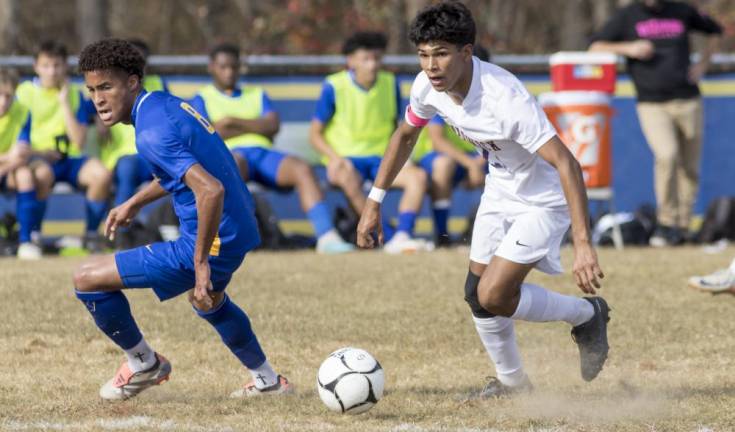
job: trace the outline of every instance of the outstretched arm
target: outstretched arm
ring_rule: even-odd
[[[575,260],[573,270],[578,287],[585,293],[594,294],[596,288],[601,288],[598,279],[604,277],[599,265],[596,253],[591,243],[588,210],[588,202],[581,167],[577,161],[557,135],[550,140],[542,145],[537,152],[541,157],[557,169],[568,205],[571,219],[573,243],[575,248]]]
[[[360,248],[372,248],[376,246],[371,233],[377,229],[379,246],[383,243],[383,234],[380,222],[380,203],[382,196],[378,199],[373,195],[377,189],[381,196],[391,185],[409,158],[419,133],[420,129],[403,121],[398,127],[391,137],[389,145],[383,158],[370,195],[367,200],[357,228],[357,243]]]
[[[213,288],[211,282],[211,273],[208,259],[212,245],[217,235],[223,210],[225,190],[222,184],[199,164],[195,164],[185,173],[184,182],[193,192],[195,196],[197,212],[197,236],[194,254],[194,263],[196,282],[194,289],[194,298],[209,308],[213,306],[210,292]]]

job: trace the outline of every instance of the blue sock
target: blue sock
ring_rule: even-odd
[[[86,232],[97,232],[98,228],[104,217],[107,209],[107,205],[106,201],[96,201],[86,200]]]
[[[136,188],[138,185],[138,174],[137,172],[139,163],[136,155],[128,155],[119,159],[115,167],[114,173],[115,179],[116,190],[114,202],[115,206],[118,206],[134,195]]]
[[[33,223],[35,195],[35,191],[32,190],[27,192],[18,192],[16,198],[16,212],[19,225],[19,243],[31,242],[31,234]]]
[[[40,232],[42,227],[42,223],[45,215],[47,200],[38,200],[36,197],[33,204],[33,220],[31,230],[36,232]]]
[[[447,236],[449,235],[448,229],[449,207],[448,205],[444,205],[444,202],[438,201],[434,203],[433,209],[434,225],[435,233],[438,237]]]
[[[131,313],[130,306],[125,296],[121,291],[109,292],[84,292],[76,291],[77,298],[83,302],[93,317],[98,328],[103,332],[115,343],[124,350],[132,348],[141,341],[142,335]]]
[[[392,224],[389,218],[383,213],[382,218],[382,224],[384,236],[384,242],[388,242],[395,235],[396,231],[395,227]]]
[[[311,222],[315,230],[316,237],[318,238],[334,228],[329,208],[325,201],[320,201],[314,205],[311,209],[307,211],[307,215]]]
[[[397,231],[402,231],[406,232],[410,235],[412,235],[414,230],[416,218],[416,212],[403,212],[399,214],[399,221]]]
[[[247,315],[225,294],[224,299],[220,305],[210,311],[206,312],[199,311],[195,308],[196,313],[202,318],[209,322],[221,336],[223,342],[242,363],[247,369],[254,369],[262,365],[266,359],[265,355],[252,329]]]

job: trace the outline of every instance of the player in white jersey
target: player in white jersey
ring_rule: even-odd
[[[516,77],[499,67],[472,57],[475,34],[475,25],[469,10],[459,2],[442,2],[422,10],[411,24],[409,36],[417,48],[422,71],[415,79],[405,120],[393,134],[358,226],[358,246],[370,248],[382,240],[380,205],[385,192],[409,156],[419,131],[437,113],[462,137],[475,145],[488,161],[490,170],[473,230],[469,270],[465,287],[465,300],[469,303],[477,331],[496,368],[497,378],[493,378],[481,393],[482,397],[498,397],[533,388],[523,368],[514,333],[514,320],[539,322],[564,321],[572,325],[572,335],[579,347],[582,377],[587,381],[594,379],[602,368],[608,354],[607,327],[609,308],[601,297],[578,297],[563,295],[523,281],[533,267],[548,274],[562,273],[558,248],[571,222],[575,250],[574,275],[577,284],[584,293],[595,294],[603,275],[590,240],[586,192],[579,164],[561,141],[541,108]]]

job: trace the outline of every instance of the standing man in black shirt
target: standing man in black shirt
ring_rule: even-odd
[[[664,0],[638,0],[618,11],[600,32],[593,36],[590,51],[606,51],[626,56],[628,69],[637,92],[637,111],[642,130],[654,155],[655,162],[654,177],[659,227],[650,240],[652,247],[681,244],[689,224],[698,186],[703,123],[702,102],[697,84],[707,70],[711,55],[717,49],[722,29],[716,22],[687,3]],[[697,64],[690,64],[689,32],[704,32],[709,38]]]

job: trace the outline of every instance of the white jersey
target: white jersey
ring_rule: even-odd
[[[447,93],[434,90],[425,72],[418,73],[411,90],[410,105],[406,112],[406,121],[416,127],[424,126],[435,114],[439,114],[462,138],[475,145],[489,162],[489,173],[486,179],[485,193],[497,207],[498,211],[520,211],[528,207],[560,208],[567,206],[557,170],[535,153],[538,149],[556,135],[556,131],[535,99],[515,76],[498,66],[473,58],[473,76],[469,92],[460,106],[454,102]]]

